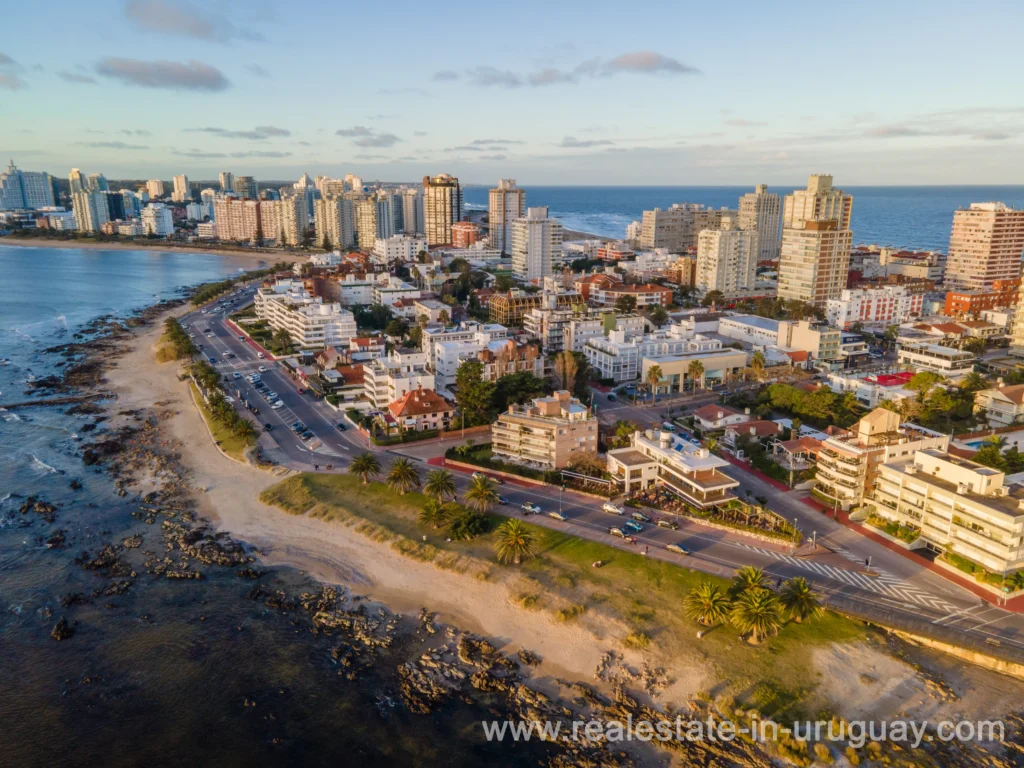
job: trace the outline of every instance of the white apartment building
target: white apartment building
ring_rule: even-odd
[[[584,342],[582,351],[601,379],[611,379],[617,383],[636,380],[654,360],[663,370],[663,384],[658,391],[679,391],[683,370],[694,359],[701,361],[705,368],[705,377],[719,378],[725,369],[731,370],[746,364],[746,352],[724,348],[720,341],[698,334],[693,334],[685,325],[673,325],[669,329],[641,335],[631,334],[628,328],[611,330],[607,334],[590,338]]]
[[[758,236],[758,261],[778,261],[780,249],[781,200],[778,194],[767,192],[768,188],[766,184],[757,184],[753,193],[747,193],[739,198],[738,223],[740,229],[757,232]]]
[[[418,299],[422,297],[422,291],[415,286],[405,282],[396,276],[381,272],[373,288],[373,303],[391,307],[403,299]]]
[[[385,408],[405,395],[420,388],[433,390],[435,377],[427,368],[427,355],[422,352],[397,352],[363,363],[364,387],[364,396],[378,409]]]
[[[489,240],[490,246],[500,253],[509,252],[511,248],[511,232],[512,222],[526,216],[526,194],[524,190],[518,188],[514,179],[500,179],[497,187],[489,191],[489,207],[488,212]]]
[[[174,233],[173,213],[166,205],[159,203],[150,203],[142,212],[142,228],[146,235],[153,235],[157,237],[167,237]]]
[[[545,207],[528,208],[526,217],[513,221],[510,228],[511,240],[512,268],[516,275],[525,280],[540,280],[551,273],[553,264],[560,261],[563,235],[563,228],[561,222],[548,216],[549,208]]]
[[[780,253],[778,297],[823,305],[830,299],[838,298],[846,285],[853,234],[849,227],[853,197],[832,186],[832,176],[812,175],[805,190],[798,190],[785,198],[782,241]]]
[[[352,200],[344,196],[326,196],[321,199],[314,201],[315,246],[322,247],[326,241],[332,248],[345,248],[352,247],[355,243],[355,226]]]
[[[377,283],[369,276],[361,278],[352,273],[333,277],[327,283],[326,293],[333,299],[337,300],[344,306],[360,306],[374,304],[374,290]]]
[[[701,231],[698,236],[696,279],[696,287],[705,294],[717,290],[727,295],[754,289],[756,281],[756,269],[760,251],[758,231],[727,227],[722,229]]]
[[[257,317],[266,320],[273,330],[286,329],[295,344],[304,349],[316,349],[328,346],[348,346],[351,339],[358,335],[354,315],[337,303],[323,303],[321,299],[311,297],[300,280],[280,280],[273,286],[260,288],[253,298]]]
[[[146,189],[151,199],[159,198],[165,196],[166,193],[164,181],[154,179],[146,181]]]
[[[826,304],[826,316],[829,324],[844,329],[855,323],[875,323],[896,324],[908,322],[922,314],[924,295],[920,293],[911,293],[905,287],[894,285],[868,289],[844,289],[838,299],[829,299]]]
[[[951,290],[992,291],[996,281],[1015,280],[1021,278],[1021,259],[1024,252],[1024,210],[1017,210],[998,202],[972,203],[969,208],[957,210],[954,214],[944,284]]]
[[[649,249],[664,248],[673,253],[680,253],[696,247],[699,232],[706,229],[720,229],[723,215],[736,217],[737,211],[727,209],[713,210],[698,204],[674,204],[667,210],[657,209],[643,212],[640,238],[639,243],[641,248]]]
[[[105,194],[99,191],[84,190],[72,193],[72,202],[76,225],[78,231],[97,232],[109,221],[108,207]]]
[[[223,197],[214,201],[214,217],[218,225],[218,231],[219,239],[228,241],[251,241],[255,240],[260,229],[260,210],[258,201]]]
[[[201,221],[207,217],[212,217],[212,204],[202,203],[190,203],[186,205],[186,218],[191,221]]]
[[[221,192],[226,193],[230,193],[234,191],[234,175],[230,172],[219,172],[219,184]]]
[[[55,206],[53,194],[53,181],[49,174],[44,172],[30,172],[22,171],[16,167],[11,159],[7,170],[0,174],[0,210],[33,210]]]
[[[218,240],[218,229],[215,221],[197,223],[196,234],[199,239]]]
[[[187,176],[182,174],[173,177],[173,182],[172,201],[177,202],[184,202],[190,198],[189,183]]]
[[[261,230],[265,240],[273,240],[276,244],[298,245],[303,242],[308,226],[307,202],[305,196],[292,195],[276,200],[258,200]]]
[[[372,250],[373,262],[382,265],[397,263],[406,263],[414,261],[419,253],[428,249],[426,239],[421,236],[397,234],[389,237],[376,239]]]
[[[489,325],[480,325],[472,337],[449,340],[431,339],[428,346],[431,350],[430,363],[437,378],[435,390],[440,391],[446,387],[455,384],[457,371],[460,365],[467,360],[476,359],[483,350],[489,350],[497,357],[508,342],[507,329],[503,326],[497,326],[497,331],[490,330]],[[540,363],[543,372],[543,359]]]
[[[433,361],[436,353],[437,344],[445,342],[454,342],[473,341],[482,333],[492,340],[508,338],[508,329],[503,325],[491,323],[482,323],[475,321],[466,321],[455,327],[434,326],[425,328],[422,335],[421,348],[428,356],[429,360]]]
[[[430,252],[433,258],[442,258],[448,261],[458,258],[463,258],[473,265],[486,266],[493,266],[503,263],[502,252],[483,241],[478,241],[466,248],[436,248]]]
[[[129,220],[118,225],[117,234],[123,237],[139,237],[143,236],[147,233],[140,220]]]
[[[807,351],[812,358],[827,361],[841,360],[841,334],[840,329],[806,320],[798,321],[780,321],[752,315],[738,315],[718,318],[718,334],[760,347],[777,347],[788,350]]]
[[[413,317],[418,321],[425,316],[427,323],[432,324],[441,323],[445,322],[444,318],[450,319],[452,308],[442,302],[435,299],[421,299],[413,301]]]
[[[400,190],[400,194],[402,210],[403,230],[405,234],[414,235],[424,235],[424,216],[423,197],[419,189],[405,187]]]
[[[973,370],[976,359],[975,355],[967,351],[935,344],[915,344],[900,348],[898,352],[898,364],[914,371],[930,371],[950,377],[959,377],[965,375]]]
[[[429,245],[451,244],[451,225],[462,219],[463,195],[458,179],[447,174],[442,174],[432,177],[423,177],[423,191],[424,231]]]

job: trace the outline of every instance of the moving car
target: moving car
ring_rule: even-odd
[[[498,498],[498,504],[503,505],[507,505],[511,502],[505,497],[499,495]]]
[[[238,338],[239,341],[245,341],[245,336],[240,335]]]
[[[531,502],[525,502],[521,507],[523,511],[527,513],[540,514],[541,512],[541,508],[535,504]]]
[[[504,484],[504,482],[501,478],[488,475],[485,473],[477,471],[472,474],[472,478],[480,477],[484,477],[489,479],[493,482],[497,484]]]
[[[258,356],[258,359],[266,359],[264,354],[263,352],[259,352],[257,356]],[[264,370],[262,366],[261,365],[260,371]]]
[[[666,549],[675,553],[683,555],[688,555],[691,553],[687,548],[680,544],[673,543],[666,545]]]
[[[557,511],[552,511],[548,513],[549,517],[556,519],[563,522],[568,520],[567,516],[561,512]]]
[[[272,431],[273,427],[273,425],[269,423],[264,423],[264,427],[267,432]]]
[[[679,525],[676,521],[672,520],[664,519],[659,519],[657,522],[657,526],[670,529],[671,530],[679,530]]]
[[[340,422],[336,425],[338,430],[342,432],[347,431],[347,426],[343,423]]]
[[[669,432],[674,432],[676,428],[674,424],[667,422],[663,422],[661,426],[662,430]]]
[[[630,520],[623,523],[622,527],[627,530],[633,533],[639,533],[643,531],[643,526],[635,521]]]
[[[611,535],[620,537],[625,539],[627,537],[625,533],[621,528],[617,527],[612,527],[608,529],[608,533]]]
[[[614,393],[610,393],[607,399],[611,402],[617,402],[617,398],[615,394]]]
[[[267,370],[266,366],[260,365],[258,369],[259,373],[263,373],[267,371]],[[260,354],[260,358],[264,357],[263,356],[261,352]]]
[[[217,363],[217,359],[213,357],[211,357],[210,356],[209,361],[211,364],[215,364]]]
[[[236,379],[241,379],[243,375],[239,372],[237,371],[233,373],[233,378]]]
[[[605,502],[602,506],[602,511],[611,514],[624,515],[624,509],[610,502]]]
[[[640,511],[635,511],[631,512],[630,517],[634,520],[646,523],[652,522],[651,518],[646,514]]]

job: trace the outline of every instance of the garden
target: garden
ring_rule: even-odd
[[[865,521],[866,524],[906,543],[910,544],[917,540],[921,534],[920,528],[907,524],[903,524],[880,515],[876,513],[871,513]]]

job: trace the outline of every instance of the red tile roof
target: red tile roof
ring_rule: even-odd
[[[406,418],[429,414],[445,412],[454,412],[454,408],[446,400],[431,389],[419,388],[408,393],[403,397],[388,405],[388,409],[395,418]]]
[[[782,426],[774,421],[766,420],[755,420],[727,426],[726,431],[733,431],[740,437],[747,435],[754,435],[759,438],[768,437],[781,431]]]
[[[742,412],[724,405],[709,404],[699,408],[694,411],[694,416],[702,420],[712,422],[731,415],[742,415]],[[717,414],[722,413],[721,417]]]

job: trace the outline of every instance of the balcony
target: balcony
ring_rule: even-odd
[[[860,457],[851,457],[830,449],[821,451],[819,459],[831,460],[849,465],[859,466],[863,463]]]

